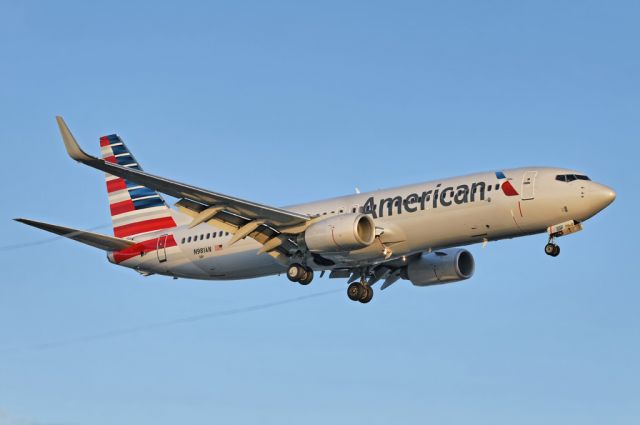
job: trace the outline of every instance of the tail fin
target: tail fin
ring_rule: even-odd
[[[113,224],[114,235],[120,238],[129,237],[148,232],[175,227],[176,223],[169,208],[159,193],[151,189],[109,174],[105,174],[108,196]],[[120,138],[116,135],[100,137],[101,152],[104,160],[126,167],[141,170],[141,168],[136,160]]]

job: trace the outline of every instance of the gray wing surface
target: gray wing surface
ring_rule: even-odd
[[[273,227],[287,227],[299,225],[311,219],[307,215],[299,214],[294,212],[249,201],[196,187],[119,165],[89,155],[82,150],[68,128],[62,117],[56,117],[67,152],[71,158],[89,166],[131,181],[174,197],[187,199],[208,206],[218,206],[223,207],[224,211],[239,215],[249,220],[266,219]]]
[[[16,221],[77,241],[106,251],[116,251],[124,249],[136,243],[132,241],[99,234],[56,225],[17,217]]]

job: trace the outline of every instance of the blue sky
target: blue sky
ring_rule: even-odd
[[[631,424],[640,421],[640,353],[636,245],[639,236],[633,213],[639,206],[637,169],[640,101],[639,4],[631,1],[343,2],[39,2],[5,0],[0,3],[0,140],[4,149],[0,265],[0,425],[33,424],[324,423],[563,424]],[[347,301],[344,281],[317,279],[308,287],[295,286],[281,276],[226,284],[141,276],[108,264],[103,253],[64,239],[11,250],[6,246],[41,241],[49,236],[10,220],[18,215],[81,228],[110,224],[102,174],[67,159],[53,117],[61,113],[86,149],[97,154],[99,136],[117,131],[149,172],[276,206],[390,186],[478,171],[529,165],[554,165],[578,169],[618,190],[614,205],[585,224],[585,231],[560,240],[563,254],[555,260],[543,254],[544,235],[470,247],[478,263],[475,277],[463,283],[423,289],[400,281],[365,306]],[[216,313],[294,299],[312,294],[320,296],[227,316]],[[184,319],[210,313],[205,319],[141,330],[146,325]],[[119,330],[133,330],[110,338],[87,338]]]

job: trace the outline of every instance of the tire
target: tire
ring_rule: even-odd
[[[355,282],[350,284],[347,290],[347,295],[350,300],[355,301],[359,301],[361,297],[361,291],[360,287],[361,287],[360,283]]]
[[[369,286],[363,286],[364,292],[363,290],[364,294],[359,300],[360,302],[364,304],[368,303],[372,300],[374,293],[373,289]]]
[[[544,250],[547,255],[551,256],[555,256],[554,254],[556,251],[557,245],[550,243],[549,243],[545,245]],[[558,251],[559,253],[559,248]]]
[[[305,270],[300,264],[294,263],[292,264],[291,264],[287,270],[287,276],[290,281],[295,282],[299,282],[305,274]]]
[[[556,246],[555,244],[554,251],[551,255],[554,257],[557,257],[560,253],[560,248],[557,244]]]
[[[309,268],[306,268],[303,277],[298,282],[302,285],[308,285],[313,280],[314,274],[313,270]]]

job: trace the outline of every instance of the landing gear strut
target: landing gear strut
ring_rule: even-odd
[[[288,267],[287,272],[287,276],[290,281],[299,283],[302,285],[308,285],[313,280],[314,274],[312,269],[297,263],[293,263]]]
[[[373,297],[374,293],[372,288],[364,280],[360,282],[355,282],[350,284],[347,290],[347,295],[350,300],[354,301],[358,301],[364,304],[370,302]]]

